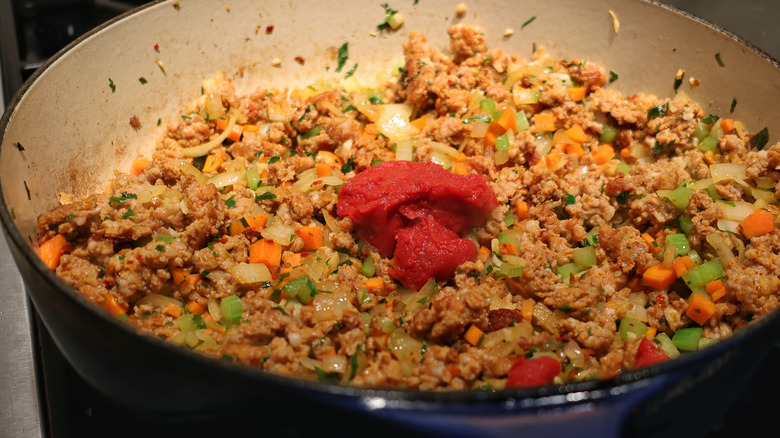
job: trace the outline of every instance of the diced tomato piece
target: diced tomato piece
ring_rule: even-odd
[[[548,356],[541,356],[531,360],[527,360],[523,357],[515,361],[507,375],[508,377],[506,388],[517,388],[543,385],[552,383],[554,378],[560,374],[561,370],[561,363],[557,360]]]
[[[643,337],[638,348],[635,363],[635,368],[638,368],[669,360],[669,356],[661,351],[657,345],[650,339],[646,337]]]

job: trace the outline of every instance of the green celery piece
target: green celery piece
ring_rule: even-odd
[[[724,131],[721,125],[720,121],[719,121],[714,123],[714,124],[710,130],[709,137],[718,140],[724,135]]]
[[[572,259],[575,264],[584,269],[586,269],[597,264],[597,259],[595,249],[591,246],[586,246],[588,247],[576,248],[572,251]]]
[[[239,323],[243,310],[241,301],[239,297],[234,295],[231,295],[224,298],[220,301],[220,310],[222,318],[222,321],[231,324],[235,324]]]
[[[569,284],[571,274],[576,274],[582,271],[582,267],[581,267],[575,263],[566,263],[568,264],[561,265],[557,267],[556,272],[562,279],[566,284]]]
[[[708,136],[710,131],[709,126],[701,121],[698,121],[697,126],[694,131],[694,137],[701,142],[703,140]]]
[[[602,132],[600,135],[600,142],[610,144],[614,142],[618,134],[618,129],[610,125],[603,125]]]
[[[703,337],[699,339],[698,344],[698,349],[702,349],[712,345],[717,342],[715,339],[711,339]]]
[[[616,168],[616,172],[621,173],[625,175],[629,174],[631,170],[631,165],[628,163],[622,161],[617,164]]]
[[[257,167],[252,167],[246,170],[247,183],[248,187],[252,190],[257,190],[261,182],[259,173]]]
[[[185,313],[177,318],[176,323],[180,330],[185,331],[193,331],[199,329],[205,328],[206,326],[205,322],[200,315],[192,313]]]
[[[495,139],[495,146],[497,150],[504,150],[509,148],[510,146],[508,135],[506,133],[499,136]]]
[[[481,100],[479,104],[480,106],[480,110],[486,113],[496,120],[500,114],[500,112],[497,113],[494,99],[486,98]]]
[[[367,256],[363,262],[360,271],[361,274],[367,277],[372,277],[375,273],[375,267],[374,262],[372,257]]]
[[[692,290],[697,288],[704,287],[708,282],[716,280],[722,277],[723,273],[723,267],[717,260],[710,260],[687,271],[682,277],[685,282]]]
[[[630,317],[626,317],[621,320],[620,326],[618,331],[622,339],[625,340],[627,339],[629,333],[633,333],[637,336],[640,337],[644,336],[648,329],[647,325],[636,319]]]
[[[688,235],[692,232],[694,225],[690,216],[686,215],[681,215],[678,221],[678,227],[684,234]]]
[[[530,128],[530,124],[524,112],[522,111],[518,111],[515,113],[515,117],[517,128],[517,132],[521,132],[526,130]]]
[[[284,292],[291,297],[296,297],[302,304],[308,304],[317,293],[316,287],[310,278],[306,275],[302,275],[291,280],[283,287]]]
[[[669,245],[675,245],[677,248],[675,253],[675,257],[687,255],[690,250],[690,244],[688,240],[684,234],[671,234],[666,236],[665,247]]]
[[[511,227],[515,222],[514,215],[511,209],[509,209],[506,214],[503,220],[504,224],[508,227]]]
[[[705,192],[715,201],[721,200],[724,199],[717,191],[714,184],[713,184],[704,189]]]
[[[677,330],[673,336],[672,339],[674,346],[683,351],[694,351],[698,349],[699,340],[702,335],[702,327],[689,327]]]
[[[497,241],[500,243],[514,243],[519,250],[520,247],[520,242],[506,234],[507,233],[501,232],[497,237]]]
[[[665,353],[672,359],[674,359],[680,356],[680,352],[673,342],[671,338],[669,338],[667,334],[663,332],[658,333],[655,338],[660,342],[660,346],[661,350]]]
[[[669,200],[681,211],[687,207],[694,192],[694,190],[690,188],[686,187],[679,187],[668,193],[667,198]]]
[[[524,269],[524,267],[511,265],[508,263],[502,263],[498,268],[499,273],[507,277],[513,278],[521,276]]]
[[[705,152],[710,151],[718,151],[718,141],[711,137],[705,137],[697,146],[699,149]]]

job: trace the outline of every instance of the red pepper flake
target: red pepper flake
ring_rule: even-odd
[[[180,2],[176,1],[174,2],[173,3],[173,7],[178,10],[180,9]]]
[[[159,52],[159,44],[155,43],[154,48],[155,51],[158,52]]]
[[[266,27],[265,32],[268,35],[272,34],[274,30],[274,25],[270,25]]]
[[[295,61],[301,65],[304,65],[305,63],[305,59],[302,57],[298,56],[294,58]]]
[[[129,122],[132,128],[139,128],[141,125],[141,123],[137,116],[133,115],[132,115]]]

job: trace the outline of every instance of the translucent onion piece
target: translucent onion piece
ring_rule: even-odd
[[[421,287],[420,290],[414,293],[405,300],[406,304],[404,311],[407,316],[413,315],[424,308],[429,304],[431,299],[438,289],[437,282],[432,278]]]
[[[273,122],[287,122],[291,120],[294,114],[294,109],[286,105],[285,105],[284,109],[280,104],[270,104],[267,109],[268,119]]]
[[[193,176],[199,184],[203,184],[204,185],[208,183],[208,178],[199,170],[192,165],[184,161],[180,161],[179,166],[180,170],[185,174]]]
[[[645,306],[647,301],[647,297],[645,293],[633,293],[629,294],[628,299],[630,303],[630,307],[626,314],[628,316],[638,320],[644,323],[648,323],[648,315]]]
[[[257,263],[238,263],[229,268],[229,271],[234,278],[241,284],[254,284],[268,281],[272,281],[273,278],[268,268],[265,264]]]
[[[710,171],[713,181],[716,182],[723,180],[735,180],[739,179],[742,180],[747,179],[746,172],[746,167],[744,164],[730,163],[717,163],[710,166]]]
[[[143,203],[149,202],[153,199],[162,195],[168,188],[164,185],[154,185],[145,189],[138,193],[137,197],[137,201]]]
[[[338,176],[332,175],[324,177],[319,177],[316,172],[316,169],[310,169],[303,172],[298,175],[298,180],[292,185],[297,189],[303,192],[307,192],[315,188],[326,186],[335,186],[342,185],[343,181]]]
[[[216,138],[206,143],[197,146],[181,149],[181,154],[187,157],[199,157],[207,154],[209,151],[218,146],[226,139],[236,122],[237,118],[234,114],[228,119],[228,124],[225,130]]]
[[[570,340],[564,344],[563,351],[564,353],[575,367],[581,367],[585,366],[586,362],[584,353],[580,346],[574,341]]]
[[[261,231],[262,236],[265,238],[270,239],[279,244],[285,246],[289,245],[292,240],[290,236],[294,236],[294,228],[283,224],[281,221],[276,220],[272,225],[268,226]]]
[[[207,305],[207,309],[210,315],[214,321],[220,321],[222,317],[220,306],[218,301],[212,298],[210,298]]]
[[[509,156],[509,152],[507,149],[503,150],[496,151],[495,156],[495,164],[498,165],[502,165],[508,162]]]
[[[396,160],[412,161],[413,157],[413,144],[412,140],[404,140],[396,144]]]
[[[215,92],[205,94],[205,98],[203,104],[201,116],[208,120],[213,120],[218,119],[223,117],[225,113],[225,109],[222,104],[222,98],[220,94]]]
[[[235,160],[230,160],[226,167],[226,171],[229,172],[246,172],[246,169],[242,161],[237,159],[233,159]]]
[[[240,181],[245,180],[246,176],[245,171],[237,171],[233,172],[227,172],[221,173],[213,177],[209,178],[207,182],[213,184],[218,188],[229,186],[237,183]]]
[[[705,179],[699,180],[692,183],[687,186],[697,191],[703,190],[711,186],[714,182],[712,178],[707,178]]]
[[[345,372],[347,368],[347,357],[340,355],[330,355],[323,358],[321,364],[321,368],[324,372],[329,373],[336,373],[341,374]]]
[[[516,106],[523,105],[534,104],[539,102],[539,98],[540,92],[537,90],[529,89],[518,86],[516,86],[512,89],[513,100]]]
[[[558,323],[560,318],[542,303],[538,302],[534,305],[533,312],[533,316],[537,321],[539,325],[547,330],[554,335],[558,335]]]
[[[722,231],[727,231],[737,233],[740,222],[723,219],[718,219],[717,224],[718,229]]]
[[[728,203],[724,202],[717,202],[716,204],[720,209],[725,219],[733,221],[740,222],[755,210],[753,204],[742,201],[729,201]]]
[[[734,258],[734,255],[731,247],[721,233],[711,233],[706,236],[707,242],[714,248],[717,253],[721,263],[725,267],[729,261]]]
[[[336,219],[325,210],[323,209],[322,211],[325,222],[328,228],[329,229],[333,232],[338,232],[341,230],[336,221]]]
[[[487,133],[489,129],[489,124],[483,121],[477,120],[470,122],[472,129],[469,137],[476,138],[480,138],[484,137]]]
[[[433,150],[447,155],[453,159],[457,161],[465,161],[466,159],[465,155],[460,151],[446,144],[433,141],[427,142],[432,148]]]
[[[335,292],[331,293],[319,293],[312,299],[311,304],[313,308],[313,316],[318,321],[335,320],[339,320],[343,317],[343,312],[348,309],[354,309],[350,301],[349,294],[342,292]]]
[[[380,109],[378,105],[371,104],[365,94],[361,91],[355,91],[353,99],[353,104],[357,110],[365,115],[370,121],[375,122],[377,121],[380,115]]]
[[[143,304],[151,305],[155,308],[165,308],[169,304],[173,304],[180,307],[183,305],[180,301],[170,297],[154,293],[149,293],[137,301],[136,301],[135,305],[145,305]]]
[[[546,155],[551,150],[552,146],[552,140],[549,136],[543,135],[538,135],[535,142],[536,146],[536,150],[538,154],[542,156]]]
[[[440,165],[445,169],[451,169],[452,159],[448,155],[438,151],[434,151],[431,155],[430,161]]]
[[[410,117],[412,113],[412,107],[405,104],[386,104],[379,106],[380,110],[378,119],[376,120],[377,130],[390,139],[394,141],[401,141],[409,139],[419,132],[414,126],[410,124]]]
[[[506,327],[486,334],[479,345],[483,348],[488,349],[497,357],[505,357],[514,352],[514,348],[521,338],[530,338],[533,334],[533,329],[530,322],[526,321],[522,321],[511,327]]]

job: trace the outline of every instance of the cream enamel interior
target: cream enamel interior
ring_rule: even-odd
[[[386,12],[378,3],[341,1],[181,0],[177,9],[171,0],[151,5],[94,33],[50,62],[9,108],[0,151],[0,177],[6,204],[22,237],[34,243],[37,215],[57,205],[60,192],[81,196],[103,189],[115,170],[127,171],[134,157],[148,155],[165,129],[165,121],[186,113],[187,106],[199,95],[201,81],[221,69],[235,80],[239,95],[258,87],[302,87],[321,77],[341,78],[346,70],[357,62],[356,77],[365,85],[402,59],[402,43],[411,31],[423,32],[434,45],[445,50],[448,42],[447,28],[458,21],[481,25],[491,47],[530,57],[533,45],[544,46],[558,59],[580,59],[599,63],[620,75],[618,80],[608,86],[629,94],[644,92],[671,98],[677,69],[686,71],[682,89],[711,113],[727,115],[734,98],[738,103],[732,115],[753,132],[769,126],[770,143],[777,142],[780,125],[776,103],[780,98],[780,68],[729,36],[702,23],[641,0],[601,0],[584,3],[575,0],[498,2],[466,2],[467,13],[456,17],[456,5],[462,1],[432,0],[390,2],[406,19],[397,31],[376,31]],[[338,47],[349,42],[349,59],[342,73],[335,72]],[[135,114],[143,125],[134,130],[128,120]],[[701,85],[692,89],[687,83],[689,77],[700,79]],[[610,9],[621,24],[616,33]],[[715,59],[717,52],[725,65],[720,67]],[[276,57],[282,62],[278,67],[271,64]]]

